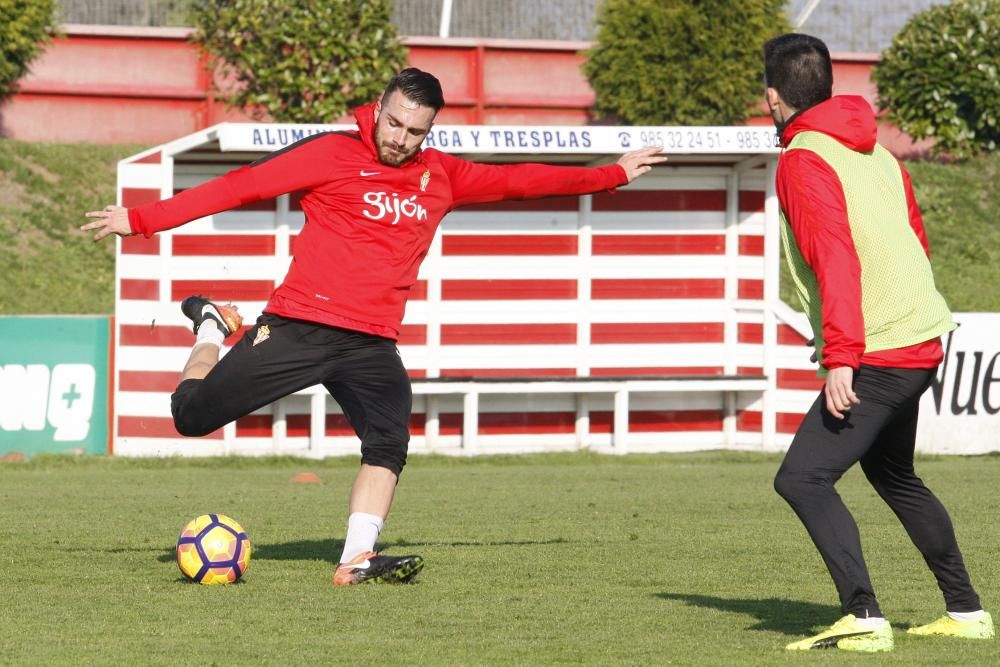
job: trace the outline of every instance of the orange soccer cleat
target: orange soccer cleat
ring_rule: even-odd
[[[401,556],[403,557],[381,555],[371,551],[362,553],[349,562],[339,564],[333,578],[333,584],[340,586],[348,586],[371,581],[387,583],[410,583],[422,569],[424,564],[423,558],[418,555]]]

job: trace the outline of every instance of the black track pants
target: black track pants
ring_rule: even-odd
[[[177,430],[183,435],[201,436],[278,399],[315,384],[323,384],[337,402],[361,440],[362,462],[390,469],[398,475],[405,464],[409,437],[408,425],[412,400],[410,382],[393,340],[334,327],[286,318],[265,313],[203,380],[186,380],[180,384],[172,397],[172,412]],[[261,334],[261,327],[266,327],[266,337]]]
[[[823,393],[818,396],[798,430],[775,479],[775,488],[801,519],[828,568],[839,594],[843,613],[859,616],[882,616],[862,553],[858,527],[833,486],[856,461],[873,487],[895,513],[936,578],[949,611],[962,612],[980,610],[980,601],[970,582],[947,510],[915,474],[913,462],[919,399],[932,380],[933,370],[880,368],[862,365],[854,379],[854,390],[861,402],[841,421],[829,414]]]

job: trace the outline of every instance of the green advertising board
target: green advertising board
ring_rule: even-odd
[[[20,452],[28,456],[41,453],[107,453],[109,440],[108,423],[110,318],[106,316],[12,316],[0,318],[0,454]]]

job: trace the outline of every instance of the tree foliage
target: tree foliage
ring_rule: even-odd
[[[379,95],[387,82],[406,63],[406,53],[390,20],[391,2],[387,0],[219,0],[193,4],[191,16],[195,29],[194,40],[204,53],[218,60],[222,75],[236,84],[230,89],[220,92],[230,106],[241,108],[257,118],[269,117],[281,122],[330,122],[343,115],[351,108],[371,101]]]
[[[55,25],[55,0],[0,0],[0,101],[14,92],[17,81],[27,73],[29,65],[42,49]]]
[[[787,31],[789,27],[782,10],[783,0],[604,0],[598,10],[596,43],[588,53],[584,71],[596,93],[595,112],[625,123],[647,125],[689,124],[693,125],[730,124],[744,120],[763,95],[763,65],[760,48],[767,39]]]
[[[918,139],[931,138],[935,140],[932,153],[962,158],[984,150],[995,150],[1000,140],[1000,0],[956,0],[950,4],[935,6],[914,16],[895,37],[891,46],[883,53],[881,62],[874,68],[873,78],[879,88],[879,105],[899,128]]]

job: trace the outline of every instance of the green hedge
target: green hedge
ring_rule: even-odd
[[[994,151],[1000,141],[1000,0],[956,0],[950,4],[935,6],[914,16],[896,36],[872,73],[880,93],[879,106],[888,113],[888,118],[911,136],[935,139],[933,153],[963,158],[984,150]]]
[[[391,3],[387,0],[288,0],[278,3],[261,0],[229,0],[225,2],[202,2],[192,4],[191,19],[196,28],[194,40],[205,53],[219,60],[222,74],[235,80],[236,88],[221,93],[227,103],[260,118],[267,116],[279,122],[321,123],[334,121],[352,108],[376,99],[392,76],[406,64],[406,53],[390,20]]]
[[[624,124],[647,125],[724,125],[742,123],[763,97],[763,63],[759,47],[765,40],[789,30],[781,0],[704,0],[698,3],[687,0],[603,0],[598,11],[596,44],[587,52],[584,70],[596,94],[595,112]]]
[[[55,24],[55,0],[0,0],[0,101],[10,95],[16,87],[16,82],[27,73],[30,63],[39,53]]]

